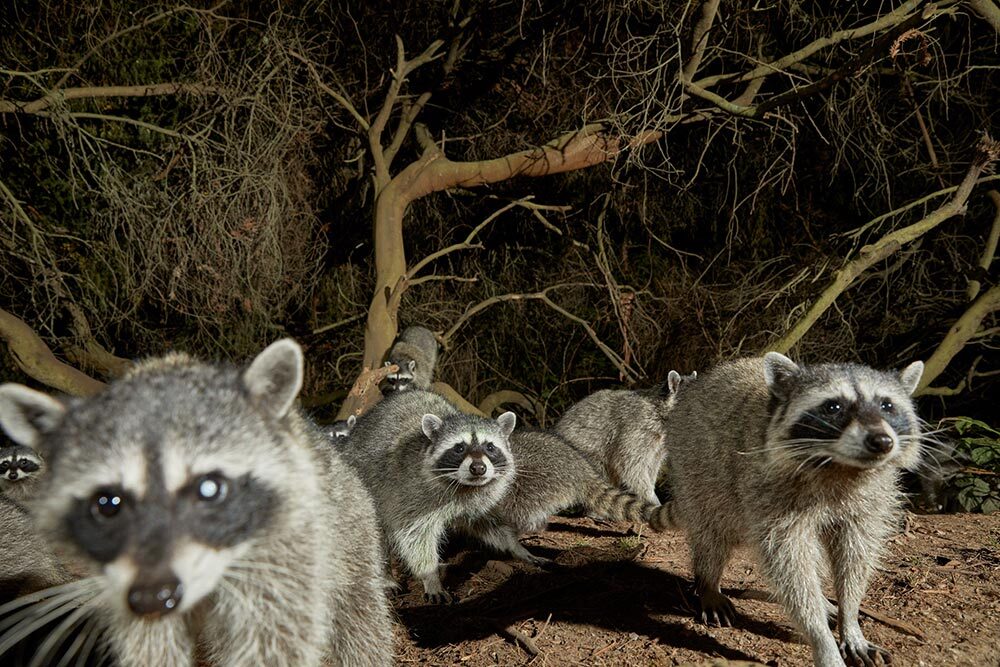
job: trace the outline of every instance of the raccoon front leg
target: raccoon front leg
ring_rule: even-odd
[[[816,667],[845,667],[844,661],[827,620],[827,601],[823,593],[819,568],[823,556],[818,543],[818,534],[801,525],[793,523],[789,525],[772,526],[768,532],[757,536],[757,547],[764,574],[770,580],[776,597],[792,620],[809,641]]]
[[[722,593],[720,584],[723,571],[732,554],[733,546],[722,531],[709,526],[700,526],[688,533],[692,557],[692,563],[695,580],[695,588],[699,598],[701,608],[700,619],[705,625],[732,626],[736,617],[735,608],[730,599]]]
[[[444,588],[440,579],[439,568],[440,562],[438,550],[445,528],[443,523],[432,518],[419,523],[394,532],[392,540],[395,546],[395,551],[415,578],[421,580],[424,590],[424,598],[435,604],[453,602],[453,597]]]
[[[536,565],[545,565],[551,563],[550,559],[534,555],[520,543],[517,532],[512,527],[505,525],[487,527],[477,531],[476,536],[487,545],[503,553],[508,553],[520,560]]]
[[[889,664],[892,658],[886,649],[870,643],[865,639],[859,623],[859,606],[868,586],[884,535],[873,528],[870,518],[863,522],[858,518],[838,524],[829,532],[826,542],[830,557],[838,603],[837,607],[841,641],[840,651],[846,663],[859,667],[873,667],[879,659],[885,664]]]

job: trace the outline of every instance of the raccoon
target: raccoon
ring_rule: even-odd
[[[356,423],[357,419],[355,415],[351,415],[345,420],[339,420],[325,427],[324,432],[327,437],[336,444],[340,444],[349,437],[351,431]]]
[[[38,536],[33,522],[26,509],[11,497],[0,494],[0,561],[3,565],[0,577],[0,603],[4,603],[26,594],[68,582],[70,576],[45,542]]]
[[[95,397],[64,402],[19,385],[0,385],[0,424],[15,441],[42,452],[50,468],[30,506],[42,534],[90,575],[27,611],[9,633],[38,622],[57,600],[75,610],[53,632],[53,643],[88,615],[98,623],[105,644],[121,667],[219,665],[391,665],[393,639],[378,528],[372,501],[359,479],[293,405],[302,383],[304,355],[297,344],[286,338],[267,347],[245,370],[202,364],[178,353],[143,363]]]
[[[607,483],[592,459],[557,432],[525,429],[512,433],[510,444],[518,463],[518,473],[506,497],[484,517],[473,521],[464,520],[456,524],[457,529],[478,539],[494,549],[533,564],[546,564],[548,559],[532,554],[517,539],[522,534],[543,529],[551,515],[568,508],[582,506],[589,516],[619,521],[648,522],[658,527],[663,521],[652,515],[657,506]]]
[[[44,461],[32,447],[18,445],[0,449],[0,490],[9,497],[18,500],[23,500],[29,497],[35,489],[44,472]]]
[[[349,446],[343,449],[345,458],[354,465],[374,496],[390,552],[400,558],[412,574],[423,583],[425,598],[433,602],[450,602],[453,597],[443,588],[439,575],[439,548],[448,526],[460,519],[474,519],[486,513],[501,499],[516,476],[515,465],[508,441],[516,425],[516,415],[508,411],[495,420],[462,414],[444,398],[434,393],[414,389],[390,394],[359,419],[351,434]]]
[[[401,333],[388,353],[386,365],[397,365],[399,370],[386,377],[380,388],[383,393],[399,392],[414,389],[426,390],[430,388],[437,359],[438,343],[433,333],[424,327],[410,326]]]
[[[672,369],[664,386],[648,392],[625,390],[604,390],[596,392],[572,406],[555,425],[554,430],[601,464],[609,481],[633,493],[647,503],[659,505],[660,501],[655,492],[656,482],[663,462],[667,455],[663,420],[673,407],[682,383],[697,375],[682,376]]]
[[[920,425],[911,398],[924,368],[918,361],[899,372],[884,372],[853,364],[800,365],[773,351],[762,358],[743,359],[722,364],[681,393],[666,422],[671,451],[670,479],[674,498],[653,519],[684,526],[691,547],[696,588],[701,598],[701,621],[730,626],[736,611],[718,585],[733,548],[747,542],[753,549],[781,604],[809,640],[816,666],[871,665],[879,656],[888,661],[887,651],[866,641],[858,622],[859,605],[902,500],[897,483],[901,468],[914,466],[920,455]],[[820,576],[828,557],[838,600],[839,646],[829,627]]]

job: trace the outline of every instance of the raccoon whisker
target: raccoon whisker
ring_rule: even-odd
[[[23,605],[20,609],[13,613],[6,615],[0,623],[0,631],[5,631],[18,626],[27,619],[34,618],[64,604],[73,602],[89,595],[92,597],[94,592],[92,587],[84,587],[76,586],[39,600],[35,600],[27,605]]]
[[[90,605],[90,599],[71,614],[51,632],[43,643],[38,647],[28,667],[43,667],[51,662],[49,658],[52,653],[58,649],[60,645],[74,628],[84,622],[94,610]]]
[[[19,615],[18,622],[0,636],[0,655],[4,654],[23,639],[52,621],[59,618],[80,605],[79,595],[66,598],[61,598],[56,605],[50,602],[38,606],[46,608],[37,610],[33,608]]]
[[[20,597],[1,606],[0,607],[0,617],[4,617],[13,610],[30,605],[70,590],[79,590],[83,588],[96,588],[97,584],[96,578],[92,577],[46,588],[30,594]],[[0,621],[0,630],[5,626]]]
[[[77,658],[77,665],[82,665],[85,661],[96,642],[96,638],[99,637],[98,624],[98,620],[96,616],[91,616],[85,620],[83,627],[74,639],[64,651],[61,658],[55,667],[69,667],[70,662],[75,655]],[[83,651],[88,641],[90,644],[87,651]]]

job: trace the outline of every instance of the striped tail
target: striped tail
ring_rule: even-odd
[[[679,519],[676,515],[676,507],[674,501],[669,501],[661,506],[653,506],[652,510],[648,515],[647,522],[654,530],[661,531],[672,529],[676,529],[680,527],[680,523]]]
[[[658,507],[641,499],[633,493],[612,486],[606,483],[595,480],[589,487],[588,491],[582,502],[587,511],[588,515],[608,520],[642,523],[646,523],[651,515]]]

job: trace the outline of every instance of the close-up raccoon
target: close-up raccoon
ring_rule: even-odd
[[[36,594],[31,602],[14,601],[0,644],[8,645],[17,634],[60,618],[42,652],[58,647],[79,626],[102,635],[100,642],[121,667],[219,665],[318,666],[322,664],[387,666],[393,663],[393,640],[378,526],[371,498],[353,471],[293,405],[303,382],[303,355],[297,343],[285,338],[268,347],[245,369],[200,363],[180,353],[145,361],[92,398],[62,400],[13,383],[0,386],[0,424],[16,443],[39,450],[50,466],[29,507],[43,537],[86,576],[67,585]]]
[[[773,351],[765,356],[722,363],[680,394],[666,422],[670,447],[670,479],[673,499],[656,518],[684,527],[690,545],[702,622],[731,625],[736,615],[732,602],[721,592],[720,580],[735,547],[745,543],[752,547],[779,602],[809,641],[816,666],[829,667],[872,662],[889,654],[866,640],[858,622],[859,605],[903,503],[898,481],[901,469],[915,466],[921,454],[921,431],[911,396],[920,380],[924,364],[916,361],[900,371],[881,371],[855,364],[800,365]],[[830,629],[821,576],[828,559],[838,602],[839,645]]]
[[[426,598],[433,602],[450,602],[453,598],[441,584],[439,550],[447,528],[459,520],[474,520],[488,512],[502,499],[517,475],[509,440],[516,424],[515,413],[507,412],[494,419],[462,414],[443,397],[430,392],[414,389],[389,394],[359,419],[351,433],[349,445],[343,449],[345,458],[357,469],[374,497],[390,554],[397,556],[422,584]]]

